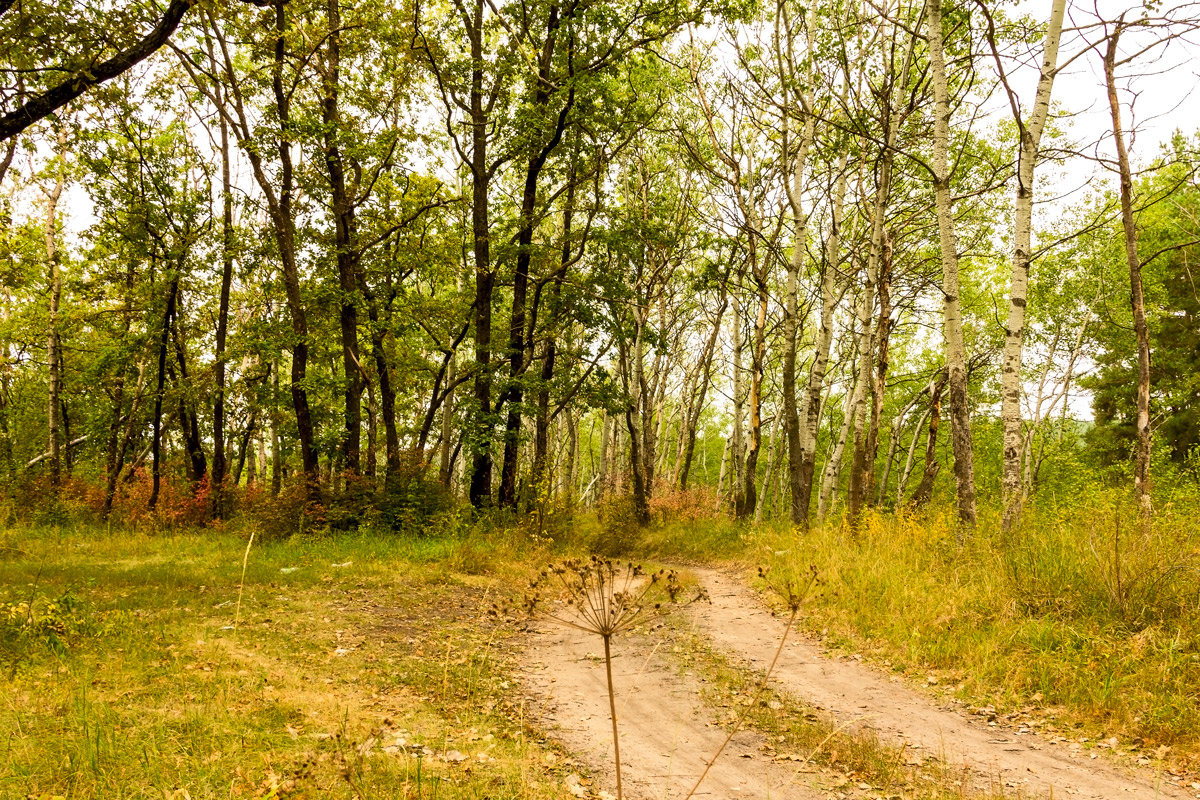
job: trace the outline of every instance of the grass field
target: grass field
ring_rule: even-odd
[[[1064,509],[1030,509],[1020,530],[1002,537],[995,521],[984,521],[961,549],[957,544],[949,508],[918,517],[871,514],[856,533],[838,525],[801,534],[787,527],[767,526],[751,532],[726,522],[664,527],[645,536],[644,547],[662,558],[703,558],[705,553],[720,553],[771,566],[778,579],[801,579],[812,564],[818,568],[824,584],[811,598],[799,624],[830,646],[863,654],[875,663],[958,700],[982,716],[1023,725],[1052,737],[1124,751],[1132,760],[1194,771],[1200,764],[1200,524],[1188,503],[1162,507],[1150,529],[1143,531],[1120,495],[1100,495]]]
[[[150,533],[88,528],[13,528],[0,534],[0,798],[523,798],[562,798],[586,771],[541,737],[515,687],[515,626],[493,622],[487,611],[516,601],[529,576],[554,557],[585,552],[602,534],[595,521],[583,521],[564,545],[508,528],[416,537],[372,535],[300,536],[248,546],[249,532],[234,530]],[[1164,510],[1151,531],[1139,531],[1110,498],[1066,512],[1031,512],[1022,530],[1004,539],[985,525],[960,550],[947,514],[935,511],[923,518],[872,516],[855,532],[835,526],[802,534],[781,526],[740,527],[726,520],[694,520],[621,536],[622,548],[664,563],[715,561],[768,565],[779,582],[817,565],[822,581],[798,623],[831,646],[852,650],[989,718],[1003,718],[1054,738],[1121,751],[1131,760],[1180,771],[1200,764],[1200,534],[1185,510]],[[820,747],[821,725],[803,731],[777,714],[747,721],[793,749]],[[749,679],[697,648],[697,663],[708,663],[717,695],[746,693]],[[886,771],[887,751],[865,742],[859,771]],[[929,777],[897,774],[910,787]]]
[[[530,733],[510,682],[512,663],[505,630],[488,623],[486,610],[528,565],[544,560],[540,551],[502,533],[476,544],[457,539],[295,539],[251,548],[243,592],[239,593],[247,537],[209,532],[160,535],[29,529],[6,533],[2,546],[4,700],[0,708],[0,797],[159,798],[273,797],[560,798],[563,757]]]

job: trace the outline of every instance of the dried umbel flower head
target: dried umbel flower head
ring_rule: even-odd
[[[554,564],[543,570],[525,595],[525,607],[528,612],[536,613],[543,599],[562,599],[563,609],[550,608],[545,612],[547,616],[569,626],[607,638],[633,627],[650,615],[661,612],[665,603],[678,603],[684,590],[676,571],[663,569],[648,574],[642,566],[630,562],[622,563],[594,555],[587,559],[570,559]]]
[[[767,587],[782,599],[790,612],[797,613],[813,589],[822,583],[816,566],[811,564],[802,576],[798,579],[791,576],[784,578],[777,578],[773,577],[769,566],[758,566],[758,577],[766,583]]]
[[[600,636],[603,641],[605,670],[612,728],[613,755],[616,772],[618,800],[623,798],[618,726],[612,670],[611,640],[615,634],[628,630],[652,615],[663,613],[665,603],[677,603],[684,589],[675,570],[662,569],[649,573],[631,562],[621,563],[594,555],[586,560],[570,559],[549,566],[532,582],[525,598],[527,611],[535,612],[543,598],[562,601],[561,605],[550,606],[545,612],[546,616],[576,629]]]

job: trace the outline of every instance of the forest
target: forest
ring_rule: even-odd
[[[795,624],[1017,725],[1040,707],[1135,760],[1159,746],[1153,761],[1191,797],[1200,787],[1200,119],[1193,110],[1200,4],[1148,1],[1128,8],[1054,0],[0,0],[0,663],[13,683],[116,666],[100,641],[124,641],[118,652],[146,651],[132,684],[266,610],[288,585],[306,599],[280,640],[253,644],[286,653],[330,586],[371,586],[430,612],[371,624],[436,640],[438,625],[477,650],[407,655],[400,683],[421,695],[428,730],[523,730],[500,689],[516,670],[480,661],[520,601],[512,593],[550,558],[648,558],[678,564],[768,561],[754,586],[777,591]],[[500,760],[521,775],[455,777],[460,749],[411,750],[412,729],[374,728],[358,712],[307,768],[271,762],[272,748],[304,742],[305,711],[284,718],[291,740],[259,744],[225,796],[609,797],[602,766],[579,775],[518,748]],[[151,763],[196,766],[190,738],[172,762],[127,753],[105,773],[103,739],[83,721],[51,723],[33,693],[12,706],[14,741],[26,743],[0,762],[0,789],[31,797],[218,796],[195,774],[175,787]],[[882,792],[891,751],[815,738],[822,768]],[[774,665],[737,668],[715,662],[728,690],[765,704]],[[49,725],[84,726],[69,753],[39,754],[18,719]],[[237,593],[233,623],[180,611],[206,605],[199,592]],[[383,769],[364,765],[366,740],[395,744],[408,761]],[[226,644],[196,663],[251,671]],[[313,624],[338,655],[350,623]],[[754,724],[780,741],[799,735],[776,715]],[[454,616],[450,606],[487,608],[494,623]],[[235,769],[226,747],[212,746],[213,773]],[[469,707],[471,691],[493,692],[483,712]],[[714,574],[682,574],[711,594]]]
[[[1054,4],[1046,22],[982,3],[958,7],[627,4],[416,5],[257,3],[134,5],[116,28],[101,8],[19,5],[4,12],[9,112],[3,167],[5,283],[0,371],[0,455],[13,514],[185,515],[197,523],[234,514],[244,498],[285,496],[318,524],[397,526],[464,498],[475,508],[541,514],[625,497],[638,524],[682,492],[742,519],[857,520],[865,508],[919,508],[936,497],[953,498],[964,532],[976,524],[982,494],[1010,529],[1038,491],[1069,496],[1087,481],[1126,483],[1152,514],[1151,463],[1167,483],[1194,478],[1194,288],[1188,265],[1197,234],[1193,133],[1179,131],[1154,152],[1134,153],[1133,77],[1171,80],[1162,54],[1190,47],[1188,7],[1101,18]],[[1058,73],[1088,61],[1107,125],[1078,125],[1052,93]],[[51,110],[46,99],[89,81],[94,89]],[[102,65],[143,58],[103,83]],[[1052,188],[1039,199],[1036,178],[1049,171]]]

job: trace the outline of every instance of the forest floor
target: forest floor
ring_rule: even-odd
[[[1094,748],[1075,740],[1040,735],[1034,724],[1005,721],[989,709],[969,709],[863,663],[860,657],[828,653],[816,640],[791,630],[770,678],[770,694],[756,694],[754,687],[772,661],[787,626],[783,618],[773,615],[736,572],[696,569],[691,572],[708,593],[712,606],[690,606],[686,622],[653,644],[647,637],[627,643],[614,663],[626,795],[641,798],[684,798],[722,744],[724,727],[741,716],[743,723],[693,796],[720,798],[1038,797],[1131,798],[1135,800],[1200,797],[1194,778],[1140,765],[1112,753],[1111,743]],[[597,637],[547,622],[530,634],[524,660],[525,683],[546,725],[563,744],[613,783],[611,734],[603,659],[597,655]],[[785,716],[798,714],[824,734],[813,751],[794,753]],[[726,693],[732,703],[713,702],[711,686],[723,682],[710,663],[714,656],[744,673],[740,688]],[[722,714],[722,708],[740,709],[752,704],[758,708],[752,719],[740,712]]]

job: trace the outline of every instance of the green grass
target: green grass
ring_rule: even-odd
[[[707,547],[725,559],[771,565],[777,574],[801,577],[811,563],[819,568],[824,584],[807,606],[801,624],[832,646],[863,653],[880,664],[925,685],[932,676],[939,691],[1054,734],[1099,740],[1117,736],[1122,748],[1155,759],[1164,755],[1177,767],[1195,766],[1200,756],[1200,524],[1187,504],[1160,509],[1150,532],[1143,533],[1122,497],[1101,494],[1078,498],[1070,508],[1029,510],[1019,531],[1001,537],[995,520],[984,519],[963,548],[957,546],[951,509],[935,508],[918,517],[870,514],[855,534],[839,523],[805,533],[777,524],[731,531],[728,520],[682,527],[668,525],[646,535],[645,545],[660,557],[697,558]]]
[[[531,732],[515,694],[506,632],[487,622],[486,609],[547,553],[504,531],[433,539],[385,537],[297,538],[251,548],[237,627],[233,630],[247,534],[228,531],[160,534],[29,528],[0,533],[0,602],[23,613],[4,619],[4,701],[0,706],[0,797],[139,798],[143,797],[546,798],[563,796],[559,772],[548,766],[550,747]],[[51,627],[29,623],[29,600]],[[71,604],[47,605],[65,596]]]

